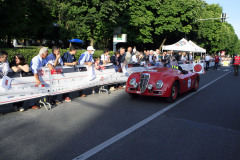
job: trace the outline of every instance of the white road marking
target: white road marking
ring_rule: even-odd
[[[211,82],[202,87],[195,92],[192,93],[170,105],[166,107],[152,115],[136,124],[122,132],[109,139],[95,147],[82,154],[72,160],[84,160],[92,156],[109,146],[121,139],[148,123],[156,118],[167,111],[171,109],[183,101],[187,99],[192,96],[198,92],[199,92],[213,83],[230,73],[229,71],[228,73],[227,73],[223,75]]]

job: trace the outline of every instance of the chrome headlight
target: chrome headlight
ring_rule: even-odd
[[[153,87],[153,85],[151,84],[150,85],[149,83],[148,88],[150,91]]]
[[[131,86],[135,85],[136,83],[136,78],[132,78],[129,83]]]
[[[163,81],[162,80],[158,80],[156,83],[156,87],[157,89],[161,89],[163,86]]]

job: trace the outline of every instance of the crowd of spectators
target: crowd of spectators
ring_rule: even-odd
[[[180,63],[188,63],[193,61],[193,57],[191,51],[188,55],[186,52],[183,52],[173,53],[173,51],[168,51],[160,52],[160,50],[158,49],[154,50],[150,50],[138,51],[135,46],[133,50],[132,47],[128,47],[126,53],[124,48],[120,48],[120,50],[115,52],[113,56],[111,58],[111,62],[117,65],[116,61],[120,62],[118,64],[124,63],[129,64],[139,63],[143,61],[147,63],[149,63],[153,65],[157,63],[158,62],[163,62],[170,63],[175,60],[179,62]],[[118,60],[115,59],[120,59]]]

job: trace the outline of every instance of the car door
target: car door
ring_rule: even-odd
[[[191,73],[187,72],[189,73],[185,74],[181,73],[179,78],[181,79],[181,83],[180,81],[181,87],[181,93],[185,92],[191,89],[192,87],[193,81],[191,77]]]

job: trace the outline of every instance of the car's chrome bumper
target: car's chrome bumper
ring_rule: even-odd
[[[151,90],[147,89],[142,93],[141,93],[139,88],[127,87],[126,90],[126,92],[131,93],[139,94],[140,95],[153,96],[157,96],[166,97],[164,96],[165,92],[166,91],[160,90]]]

